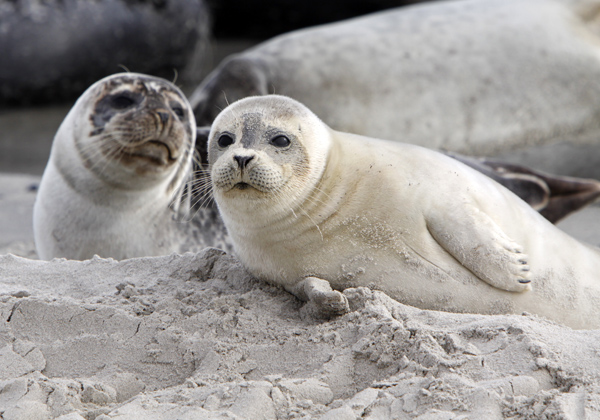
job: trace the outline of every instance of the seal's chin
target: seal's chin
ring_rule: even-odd
[[[146,161],[153,164],[160,165],[172,165],[177,159],[172,149],[168,144],[158,140],[152,140],[129,150],[125,149],[122,153],[131,159]]]

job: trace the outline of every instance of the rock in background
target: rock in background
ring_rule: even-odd
[[[126,70],[151,74],[173,80],[177,72],[181,74],[202,46],[207,47],[209,30],[209,12],[203,0],[12,0],[0,2],[0,105],[52,103],[75,98],[90,85],[104,76]]]

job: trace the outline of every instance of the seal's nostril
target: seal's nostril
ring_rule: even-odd
[[[159,111],[157,113],[160,118],[162,123],[164,123],[168,122],[169,118],[169,114],[167,112]]]
[[[237,162],[240,168],[245,168],[249,162],[253,159],[254,156],[237,156],[238,155],[234,156],[234,158]]]

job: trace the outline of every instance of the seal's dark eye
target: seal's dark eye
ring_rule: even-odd
[[[222,148],[225,148],[229,146],[234,143],[234,141],[232,137],[226,134],[222,134],[217,141],[218,146]]]
[[[282,135],[279,135],[271,139],[270,143],[275,146],[281,148],[289,146],[292,142],[286,136]]]
[[[184,117],[185,113],[183,107],[177,104],[171,104],[171,108],[178,118],[182,119]]]
[[[117,95],[112,97],[111,102],[111,106],[116,109],[125,109],[130,107],[135,104],[135,100],[129,96],[125,94],[119,94]]]

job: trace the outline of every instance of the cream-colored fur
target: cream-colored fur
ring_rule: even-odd
[[[306,105],[329,126],[337,130],[472,155],[510,157],[525,165],[549,172],[600,179],[600,165],[593,158],[600,134],[597,112],[600,107],[600,0],[459,0],[425,2],[284,34],[228,58],[196,89],[190,100],[201,125],[208,125],[227,104],[247,96],[274,93],[291,97]],[[552,154],[558,142],[563,159],[555,159]]]
[[[194,118],[186,99],[179,89],[165,80],[134,73],[125,73],[107,77],[92,85],[77,101],[61,125],[55,137],[50,157],[43,176],[34,208],[34,231],[37,251],[41,259],[60,257],[72,259],[86,259],[96,255],[121,259],[142,256],[167,254],[178,250],[182,241],[169,206],[189,175],[196,131]],[[145,84],[140,92],[160,98],[163,102],[141,104],[135,118],[129,121],[113,116],[101,134],[94,134],[93,116],[99,101],[107,96],[134,89],[141,83]],[[156,138],[171,145],[171,161],[163,148],[147,142]],[[179,120],[168,103],[179,103],[184,111],[186,120]],[[123,154],[125,149],[132,153],[142,153],[156,160]],[[161,124],[156,112],[168,115],[168,123]]]
[[[348,309],[343,295],[327,287],[342,290],[349,287],[366,286],[382,290],[403,303],[427,309],[489,314],[530,312],[579,328],[600,327],[600,251],[577,241],[555,227],[508,190],[476,171],[439,153],[417,146],[368,138],[331,130],[304,106],[287,97],[267,96],[244,99],[231,105],[218,116],[210,133],[209,156],[215,188],[214,195],[241,262],[256,276],[282,286],[302,299],[314,300],[324,312],[341,313]],[[224,172],[241,182],[251,183],[248,172],[292,171],[280,184],[269,191],[236,187],[234,182],[225,187],[217,187]],[[268,138],[278,133],[287,135],[293,142],[287,152],[268,144]],[[254,156],[243,170],[230,163],[239,155]],[[236,142],[225,148],[218,147],[217,142],[222,133],[228,133]],[[247,124],[251,115],[254,126]]]

